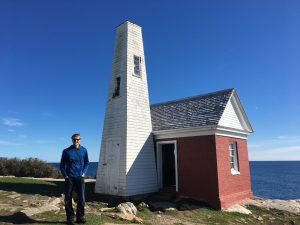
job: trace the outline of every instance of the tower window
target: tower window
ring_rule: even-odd
[[[114,98],[120,96],[120,77],[117,77],[115,81],[115,85],[116,84],[114,92],[112,97]]]
[[[141,76],[141,57],[135,55],[133,56],[134,64],[134,75]]]

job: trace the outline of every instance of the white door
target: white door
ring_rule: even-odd
[[[105,158],[105,167],[104,165],[105,171],[105,180],[104,185],[105,193],[114,195],[118,193],[119,183],[119,171],[120,151],[120,138],[112,138],[114,139],[109,139],[106,141]]]

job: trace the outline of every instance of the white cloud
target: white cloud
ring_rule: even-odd
[[[23,121],[22,123],[20,119],[14,118],[3,118],[2,121],[3,124],[8,126],[15,127],[19,127],[24,125]]]
[[[12,145],[12,142],[1,140],[0,141],[0,145]]]
[[[0,145],[10,146],[14,146],[23,145],[21,144],[9,141],[4,140],[0,140]]]
[[[279,136],[278,135],[277,139],[284,139],[289,138],[287,136],[283,135]]]
[[[258,142],[250,141],[248,146],[254,148],[271,146],[275,145],[276,146],[281,145],[288,146],[294,144],[300,144],[300,136],[291,136],[281,135],[270,139],[268,139],[261,141]]]
[[[300,137],[298,136],[281,135],[270,139],[258,142],[253,142],[249,143],[248,147],[249,149],[249,156],[250,160],[300,160]]]

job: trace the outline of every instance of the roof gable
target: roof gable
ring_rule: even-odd
[[[231,95],[229,100],[226,106],[222,116],[218,124],[219,126],[237,129],[239,130],[243,130],[251,133],[253,130],[245,112],[238,96],[236,91],[234,90]]]
[[[217,125],[232,94],[235,89],[227,89],[221,91],[177,100],[163,103],[155,104],[150,106],[151,110],[151,114],[153,131],[166,130],[185,128],[208,126]]]

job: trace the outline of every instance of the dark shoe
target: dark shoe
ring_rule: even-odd
[[[66,223],[68,225],[74,225],[74,221],[72,220],[67,220]]]
[[[84,218],[77,218],[76,223],[81,224],[82,224],[86,223],[86,219]]]

